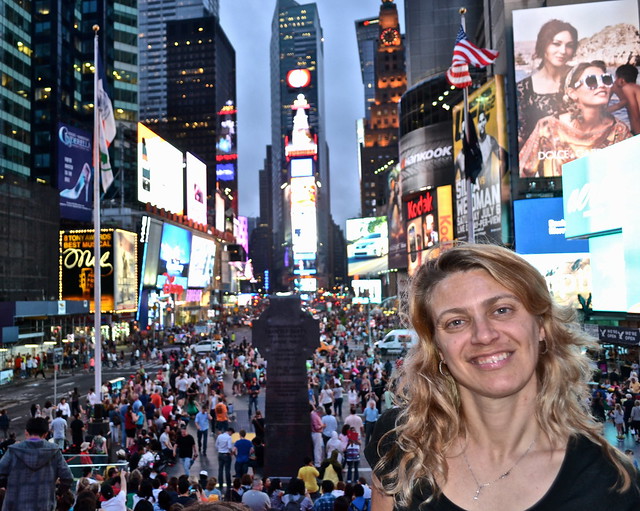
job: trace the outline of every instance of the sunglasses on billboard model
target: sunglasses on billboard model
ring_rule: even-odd
[[[590,90],[594,90],[601,86],[612,87],[614,80],[612,75],[608,73],[604,73],[600,75],[591,74],[586,76],[582,79],[574,83],[574,89],[579,88],[583,83]]]

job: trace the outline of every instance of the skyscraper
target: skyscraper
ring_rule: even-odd
[[[290,219],[290,208],[285,196],[290,177],[289,172],[290,161],[285,154],[286,139],[292,137],[294,113],[292,106],[299,96],[303,95],[308,107],[304,107],[311,135],[316,138],[316,154],[313,159],[313,174],[317,188],[317,276],[326,280],[328,273],[328,246],[330,207],[330,191],[328,150],[326,142],[324,107],[324,61],[321,25],[316,4],[300,4],[294,0],[278,0],[272,21],[271,54],[272,171],[271,196],[273,203],[273,224],[275,252],[274,264],[279,274],[272,279],[275,287],[290,288],[293,261]]]
[[[138,44],[140,56],[140,74],[139,81],[141,94],[140,101],[140,121],[145,122],[161,120],[167,118],[167,70],[165,64],[167,56],[167,44],[165,24],[169,21],[202,17],[209,15],[218,17],[218,6],[219,0],[138,0],[139,33]]]
[[[378,46],[379,28],[379,21],[378,17],[358,20],[355,23],[362,78],[364,89],[365,120],[369,121],[371,107],[375,100],[375,63]]]
[[[373,83],[373,95],[368,119],[363,122],[364,128],[360,141],[361,212],[363,217],[386,215],[387,189],[387,174],[398,161],[398,104],[402,95],[406,89],[406,80],[403,39],[401,35],[396,4],[391,0],[383,0],[376,23],[369,23],[366,27],[375,26],[375,40],[371,39],[371,29],[368,29],[368,44],[361,35],[365,28],[364,23],[356,22],[364,81],[368,77]],[[370,93],[369,82],[365,82],[365,99]],[[375,47],[373,54],[365,48]],[[364,73],[372,67],[372,72]],[[373,57],[373,62],[368,61]]]

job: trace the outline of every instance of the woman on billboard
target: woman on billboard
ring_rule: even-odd
[[[631,137],[631,133],[626,125],[607,112],[607,108],[614,80],[601,60],[578,64],[568,75],[566,81],[566,111],[558,115],[551,115],[540,120],[519,153],[521,177],[544,177],[561,176],[563,164],[588,154],[592,150],[604,148]]]
[[[516,88],[519,121],[518,134],[519,148],[526,141],[540,119],[550,115],[556,115],[562,111],[563,101],[563,83],[570,68],[569,63],[575,54],[578,42],[578,36],[576,28],[564,21],[553,19],[542,25],[537,37],[533,59],[540,59],[540,64],[534,73],[517,83]]]

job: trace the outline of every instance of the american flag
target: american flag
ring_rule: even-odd
[[[455,43],[451,67],[447,70],[446,75],[448,82],[452,85],[458,88],[465,88],[472,84],[472,81],[469,72],[469,64],[479,67],[485,67],[495,61],[499,54],[496,50],[480,48],[469,41],[465,32],[461,24],[460,26]]]

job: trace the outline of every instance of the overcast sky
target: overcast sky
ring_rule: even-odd
[[[344,229],[346,219],[359,216],[359,183],[355,127],[357,119],[364,116],[364,91],[361,76],[354,20],[378,16],[381,0],[317,0],[321,25],[324,33],[325,73],[325,108],[327,136],[330,153],[331,183],[331,211],[335,221]],[[239,185],[239,206],[241,215],[252,217],[259,216],[258,172],[263,166],[266,145],[271,144],[270,115],[269,51],[271,32],[271,22],[275,7],[275,0],[220,0],[220,21],[236,52],[238,121]],[[404,1],[397,0],[401,32],[404,33]],[[313,2],[299,0],[300,5]]]

